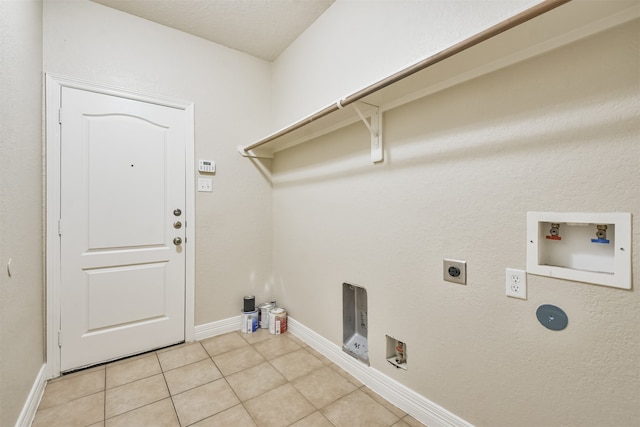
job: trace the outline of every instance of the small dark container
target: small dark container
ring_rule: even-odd
[[[255,311],[255,296],[245,296],[244,299],[243,308],[243,312],[251,312]]]

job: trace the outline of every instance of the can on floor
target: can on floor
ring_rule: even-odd
[[[278,335],[287,332],[287,315],[286,311],[282,308],[272,308],[269,313],[269,330],[270,334]]]
[[[253,333],[257,331],[258,327],[258,310],[247,312],[242,311],[241,320],[241,333]]]
[[[268,329],[269,327],[269,312],[273,307],[274,309],[274,304],[273,304],[269,302],[268,303],[264,303],[258,306],[259,318],[259,327],[264,329]]]
[[[256,310],[255,305],[255,297],[253,296],[245,296],[243,299],[243,312],[252,312]]]

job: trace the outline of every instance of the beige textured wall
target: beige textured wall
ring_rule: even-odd
[[[273,100],[273,129],[279,129],[287,125],[401,69],[479,32],[526,9],[542,0],[382,0],[338,0],[302,34],[274,61],[273,86],[275,96]]]
[[[270,98],[270,64],[266,62],[190,35],[87,1],[50,1],[44,3],[44,71],[116,86],[153,95],[160,95],[193,101],[195,105],[195,157],[217,161],[217,172],[213,179],[213,193],[196,193],[196,325],[239,315],[244,294],[264,295],[271,276],[271,186],[268,176],[269,163],[257,166],[237,153],[237,146],[246,144],[266,133]]]
[[[11,426],[15,424],[29,392],[44,361],[43,305],[42,148],[41,130],[42,80],[42,1],[6,1],[0,2],[0,273],[0,426]],[[11,258],[11,278],[5,267]]]
[[[372,366],[477,426],[635,426],[640,418],[640,364],[640,296],[638,292],[528,275],[529,299],[525,301],[504,296],[505,267],[525,268],[526,211],[593,212],[631,212],[633,216],[634,277],[639,277],[640,225],[640,144],[640,21],[633,22],[387,112],[384,119],[385,163],[374,165],[369,162],[369,133],[361,123],[277,154],[273,167],[274,239],[275,281],[291,316],[339,346],[342,340],[341,285],[346,280],[368,289],[369,355]],[[548,303],[562,307],[569,316],[569,328],[556,333],[542,327],[534,315],[539,305]],[[385,361],[385,333],[407,342],[408,371],[397,370]],[[460,258],[468,262],[468,285],[462,286],[442,281],[442,258]]]

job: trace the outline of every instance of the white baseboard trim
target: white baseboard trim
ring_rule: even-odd
[[[21,412],[15,424],[16,427],[30,427],[35,417],[36,411],[44,393],[47,379],[47,366],[45,362],[40,369]]]
[[[473,427],[471,424],[372,367],[368,366],[348,355],[338,346],[297,321],[289,316],[288,321],[288,331],[318,351],[330,360],[352,375],[372,390],[396,406],[421,422],[432,427]],[[18,419],[15,427],[29,427],[34,419],[37,408],[43,395],[46,383],[47,365],[43,364],[36,378]],[[195,327],[195,340],[201,340],[241,329],[241,316],[236,316]]]
[[[288,321],[288,332],[294,335],[349,373],[382,397],[424,424],[430,427],[473,427],[473,425],[377,370],[364,364],[342,351],[341,347],[333,343],[289,316]],[[241,329],[241,316],[234,317],[201,325],[195,326],[195,340],[201,340]]]
[[[201,325],[195,326],[195,332],[194,337],[197,341],[234,331],[241,329],[241,316],[237,316],[225,319]]]
[[[421,422],[431,427],[473,427],[471,424],[379,371],[357,360],[343,351],[340,347],[290,317],[288,317],[288,331],[309,345],[356,378],[382,397]]]

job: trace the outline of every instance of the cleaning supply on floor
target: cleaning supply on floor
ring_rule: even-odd
[[[245,296],[243,302],[243,312],[251,312],[255,310],[255,296]]]
[[[287,332],[287,315],[286,311],[282,308],[276,308],[271,309],[269,313],[269,330],[270,334],[278,335]]]
[[[254,310],[249,312],[242,312],[241,317],[241,333],[253,333],[257,331],[258,327],[258,310]]]
[[[269,329],[269,311],[276,306],[271,302],[266,302],[258,306],[259,316],[259,327],[265,329]]]

